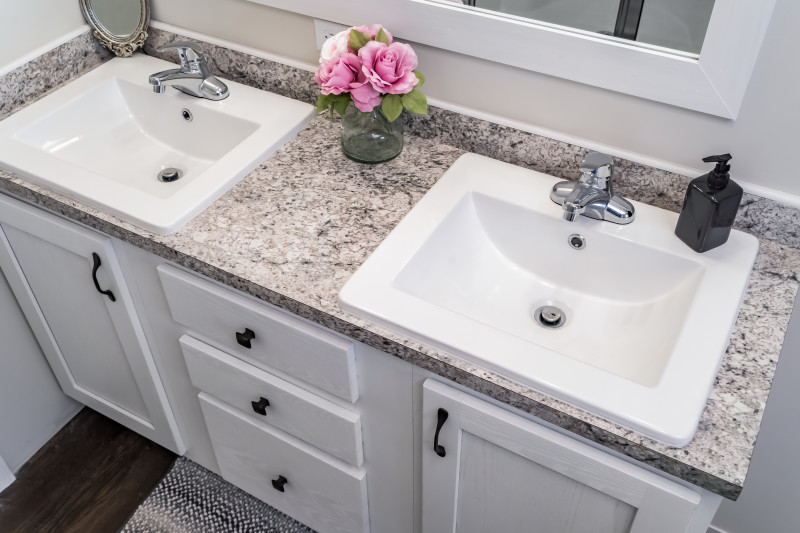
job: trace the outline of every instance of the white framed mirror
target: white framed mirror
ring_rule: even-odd
[[[776,0],[715,0],[699,54],[619,38],[589,31],[483,9],[466,7],[459,1],[429,0],[250,0],[249,1],[347,25],[382,23],[400,38],[472,56],[730,119],[736,118]]]

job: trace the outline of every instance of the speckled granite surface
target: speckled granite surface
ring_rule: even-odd
[[[0,77],[0,120],[30,102],[37,99],[50,90],[63,84],[73,78],[105,61],[113,55],[104,48],[87,32],[67,43],[63,44],[44,55]]]
[[[321,116],[178,233],[159,237],[0,170],[0,189],[112,235],[207,276],[530,413],[550,423],[730,499],[735,499],[741,491],[798,285],[800,269],[797,230],[798,211],[769,200],[748,196],[740,211],[738,226],[760,237],[761,248],[725,359],[693,442],[681,449],[670,448],[500,376],[365,322],[340,310],[336,299],[340,287],[425,192],[470,145],[503,159],[527,157],[526,166],[568,177],[585,151],[581,148],[433,108],[431,117],[410,125],[411,130],[425,135],[407,135],[405,151],[392,162],[372,167],[345,160],[339,149],[337,123]],[[677,211],[688,178],[618,160],[619,191],[635,199]],[[267,61],[266,70],[279,79],[299,79],[309,74]],[[241,61],[263,66],[263,60],[222,53],[242,69]],[[154,39],[166,37],[153,30]],[[436,127],[436,135],[424,129]]]

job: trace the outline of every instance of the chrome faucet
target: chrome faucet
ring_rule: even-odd
[[[628,224],[634,220],[635,214],[633,205],[622,197],[614,194],[612,181],[613,167],[613,161],[610,156],[597,152],[589,152],[581,163],[580,170],[582,174],[577,182],[563,181],[554,185],[550,193],[551,201],[563,205],[563,218],[571,223],[579,215],[620,224]]]
[[[198,44],[188,41],[175,41],[157,49],[158,53],[171,49],[176,49],[180,57],[181,64],[180,68],[167,70],[153,74],[149,77],[149,81],[156,93],[164,93],[167,86],[172,86],[176,89],[191,96],[213,100],[222,100],[229,95],[228,87],[211,73],[201,48]]]

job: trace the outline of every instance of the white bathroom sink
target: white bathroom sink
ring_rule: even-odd
[[[667,444],[681,446],[691,441],[728,341],[758,248],[757,238],[734,230],[726,244],[702,255],[694,252],[673,235],[678,214],[635,202],[636,221],[624,226],[582,217],[571,223],[562,219],[562,207],[550,201],[549,190],[558,179],[470,153],[461,157],[413,209],[345,285],[338,298],[346,310],[578,406]],[[535,311],[547,305],[561,310],[563,320],[558,328],[542,326]],[[586,246],[578,250],[570,244],[572,234],[582,235]]]
[[[314,115],[314,106],[226,80],[231,96],[217,102],[186,95],[172,88],[161,94],[154,93],[148,81],[149,75],[177,65],[141,54],[128,58],[115,58],[0,122],[0,165],[37,183],[114,214],[125,220],[159,234],[173,233],[225,192],[307,124]],[[183,174],[176,182],[161,182],[158,173],[167,168],[178,168]]]

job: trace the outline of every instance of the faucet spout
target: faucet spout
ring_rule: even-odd
[[[563,219],[569,222],[575,221],[580,215],[621,224],[628,224],[634,220],[634,208],[632,204],[620,196],[614,195],[612,182],[613,162],[610,156],[596,152],[590,152],[585,158],[581,165],[582,176],[577,182],[563,181],[554,185],[550,193],[551,200],[563,206]]]
[[[149,82],[152,86],[155,93],[161,94],[166,91],[166,87],[171,86],[180,91],[191,96],[213,100],[222,100],[229,95],[228,87],[221,81],[212,75],[199,45],[188,41],[176,41],[158,49],[159,52],[171,49],[177,49],[181,60],[180,68],[162,71],[149,76]]]
[[[563,213],[563,219],[569,222],[573,222],[583,212],[583,208],[578,207],[574,206],[565,206]]]

